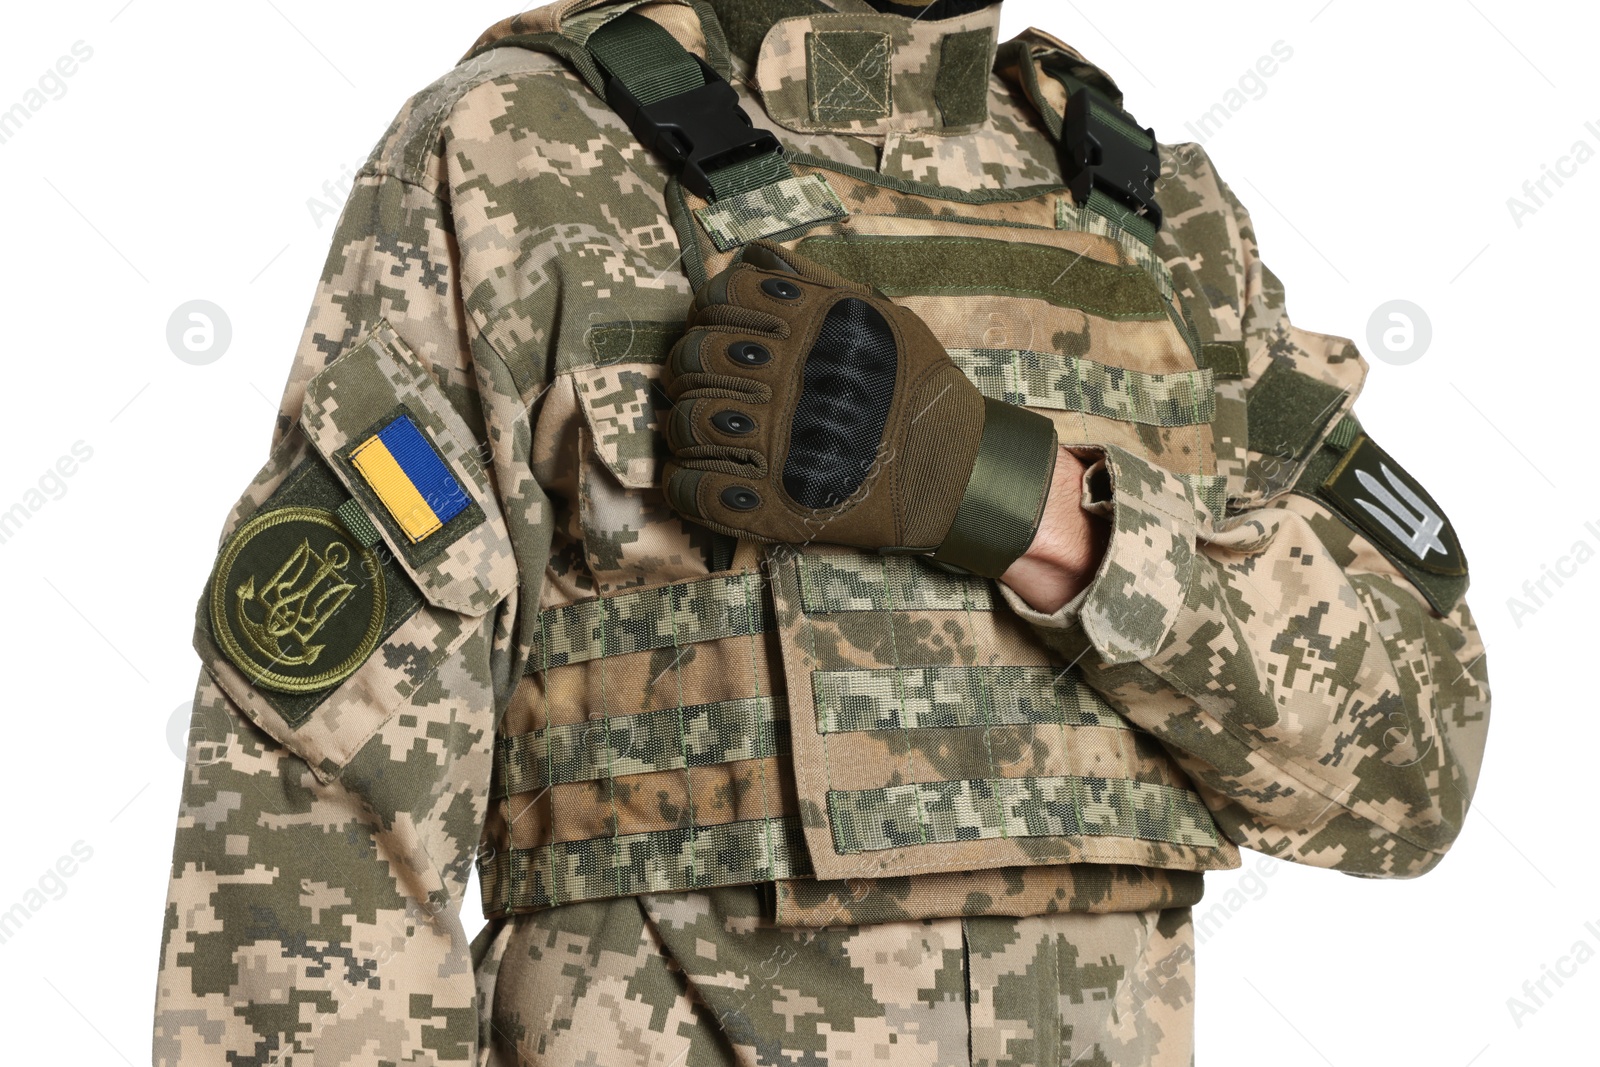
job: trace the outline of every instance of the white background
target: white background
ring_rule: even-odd
[[[1362,881],[1249,856],[1243,872],[1213,877],[1197,918],[1212,913],[1200,959],[1199,1064],[1453,1067],[1598,1062],[1592,1009],[1600,992],[1595,773],[1594,599],[1600,586],[1600,510],[1595,473],[1594,214],[1600,159],[1585,165],[1519,226],[1506,202],[1583,140],[1600,151],[1600,80],[1591,51],[1600,22],[1590,6],[1544,0],[1235,0],[1231,4],[1009,1],[1006,36],[1033,22],[1073,43],[1120,78],[1131,111],[1173,142],[1281,41],[1294,52],[1206,145],[1254,215],[1265,256],[1286,281],[1298,324],[1364,340],[1373,311],[1393,298],[1416,302],[1433,320],[1433,347],[1409,366],[1375,360],[1360,414],[1454,516],[1474,565],[1473,603],[1490,646],[1495,718],[1478,801],[1455,850],[1436,873],[1410,884]],[[13,105],[80,40],[94,54],[0,151],[4,360],[0,512],[21,501],[78,441],[93,453],[0,548],[6,693],[0,788],[6,818],[0,904],[44,903],[0,948],[7,1063],[144,1063],[181,762],[173,751],[173,712],[188,702],[198,665],[189,647],[193,612],[225,513],[264,458],[277,401],[349,178],[405,98],[444,71],[507,7],[490,1],[107,0],[9,6],[0,47],[0,111]],[[165,340],[169,316],[195,298],[216,302],[232,320],[232,347],[208,367],[179,362]],[[1587,559],[1536,605],[1522,591],[1583,541]],[[74,846],[93,855],[59,882],[45,876]]]

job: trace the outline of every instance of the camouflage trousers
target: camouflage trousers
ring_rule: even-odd
[[[490,925],[476,943],[487,1064],[499,1067],[818,1067],[828,1064],[904,1064],[919,1067],[1191,1067],[1193,1060],[1194,941],[1189,908],[1103,915],[954,918],[810,929],[776,927],[765,915],[762,887],[741,887],[583,902]]]

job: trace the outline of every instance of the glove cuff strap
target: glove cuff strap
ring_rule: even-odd
[[[986,398],[984,427],[972,473],[950,529],[931,559],[986,577],[997,578],[1028,550],[1038,529],[1058,453],[1057,437],[1050,419],[1020,407]]]

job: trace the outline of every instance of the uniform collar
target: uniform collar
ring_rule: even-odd
[[[833,10],[780,19],[768,30],[759,50],[754,79],[769,116],[784,127],[797,131],[881,135],[911,131],[929,133],[964,132],[987,121],[990,79],[998,43],[1000,4],[950,18],[933,19],[881,13],[865,0],[826,0]]]

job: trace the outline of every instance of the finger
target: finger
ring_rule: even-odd
[[[769,241],[758,241],[744,247],[739,261],[769,274],[798,277],[817,286],[849,290],[861,293],[868,291],[867,287],[828,268],[807,257]]]
[[[763,405],[749,403],[748,399],[695,398],[682,400],[675,404],[667,421],[668,445],[675,453],[701,445],[718,446],[723,449],[733,449],[762,451],[765,438],[763,423],[766,413]]]
[[[722,471],[668,464],[665,474],[664,487],[669,503],[680,514],[727,532],[736,532],[741,536],[751,536],[748,531],[758,529],[779,539],[801,541],[805,539],[804,525],[799,518],[765,496],[766,487],[756,480]]]
[[[675,347],[669,357],[665,378],[666,392],[675,402],[692,393],[748,397],[752,402],[763,403],[770,400],[776,387],[796,372],[784,358],[777,341],[764,337],[714,331],[694,331]]]

